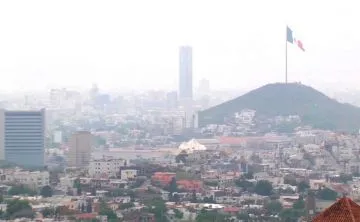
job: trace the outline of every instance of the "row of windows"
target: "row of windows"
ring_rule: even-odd
[[[95,170],[105,170],[100,168],[99,168],[95,168]],[[107,168],[108,172],[110,169],[111,168]]]
[[[25,133],[26,132],[18,133],[14,132],[10,133],[6,132],[5,134],[5,138],[18,138],[33,137],[42,137],[43,135],[43,133],[35,133],[33,132],[29,133],[31,132]]]
[[[10,152],[14,152],[15,154],[15,151],[17,156],[20,153],[18,152],[28,151],[32,151],[41,152],[41,153],[43,152],[43,148],[40,146],[32,146],[22,147],[16,146],[18,147],[6,147],[5,150],[6,153]],[[24,153],[23,155],[25,155]]]
[[[11,145],[16,144],[40,144],[44,143],[44,141],[40,139],[36,140],[24,140],[20,141],[16,140],[11,140],[5,139],[5,143],[6,145],[9,144],[13,144]]]
[[[123,165],[123,163],[117,162],[112,162],[112,164],[117,165]],[[95,163],[95,165],[99,165],[97,166],[102,165],[105,163]],[[109,161],[107,164],[106,162],[106,165],[110,165]]]
[[[23,112],[17,112],[11,111],[13,112],[5,112],[5,115],[7,118],[16,117],[14,118],[19,117],[28,117],[26,118],[33,117],[41,117],[43,113],[41,112],[33,112],[29,111]]]
[[[43,127],[42,125],[34,124],[22,124],[16,125],[13,124],[9,125],[5,125],[5,129],[7,130],[12,129],[27,129],[31,128],[36,129],[42,129]]]

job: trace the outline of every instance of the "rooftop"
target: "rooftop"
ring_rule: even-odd
[[[360,206],[353,201],[349,198],[345,197],[343,197],[336,202],[313,219],[313,222],[321,222],[325,221],[330,222],[353,222],[360,221]]]

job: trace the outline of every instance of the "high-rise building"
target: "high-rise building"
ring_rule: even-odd
[[[28,166],[35,167],[44,166],[44,155],[45,133],[45,109],[38,111],[16,111],[0,110],[0,159],[6,160],[8,162],[23,166]]]
[[[93,141],[93,137],[91,133],[87,131],[79,131],[72,135],[69,141],[68,163],[68,166],[72,167],[83,168],[87,167],[89,163],[91,156],[92,147]]]
[[[186,99],[184,100],[191,99],[191,101],[193,97],[192,74],[192,48],[189,46],[182,46],[181,48],[180,46],[179,63],[179,96],[180,100]]]
[[[188,128],[192,128],[193,124],[193,96],[192,73],[192,48],[189,46],[182,46],[181,48],[180,46],[179,63],[179,102],[182,108],[182,109],[185,113],[185,127]]]

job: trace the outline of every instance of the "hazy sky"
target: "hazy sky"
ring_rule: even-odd
[[[114,1],[46,0],[42,1],[32,0],[0,0],[0,91],[39,89],[62,86],[87,88],[96,81],[100,88],[117,89],[158,88],[177,89],[178,73],[178,46],[183,45],[193,45],[194,89],[201,78],[209,79],[211,88],[220,89],[224,88],[241,89],[259,86],[268,82],[279,82],[284,80],[285,27],[287,23],[294,31],[294,35],[303,42],[306,52],[304,53],[294,46],[289,44],[288,57],[289,65],[288,72],[290,81],[298,81],[318,87],[350,88],[355,89],[359,88],[360,72],[360,33],[358,24],[360,20],[359,5],[358,1],[286,0],[246,0],[177,0],[118,0]]]

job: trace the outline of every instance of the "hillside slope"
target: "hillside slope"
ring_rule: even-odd
[[[199,113],[199,123],[201,127],[207,124],[219,124],[224,122],[224,118],[232,115],[235,113],[247,108],[256,110],[258,116],[269,117],[273,117],[279,115],[299,115],[304,123],[312,126],[316,128],[343,131],[356,131],[360,129],[360,108],[347,104],[340,103],[335,100],[328,97],[322,93],[308,86],[295,83],[286,84],[279,83],[269,84],[254,90],[244,95],[203,111]]]

